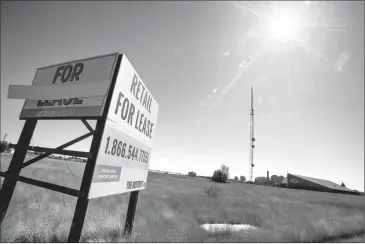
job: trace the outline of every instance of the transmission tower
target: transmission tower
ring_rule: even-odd
[[[254,146],[255,148],[254,141],[255,141],[254,134],[254,117],[253,98],[253,89],[251,85],[251,100],[250,119],[250,149],[249,168],[249,178],[251,182],[253,179],[253,173],[254,163],[253,159],[254,155]]]

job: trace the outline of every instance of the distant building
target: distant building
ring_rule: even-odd
[[[351,194],[358,195],[358,193],[357,192],[330,181],[321,179],[319,179],[303,176],[291,174],[288,173],[287,176],[288,188],[300,189],[318,191],[336,193]]]
[[[286,177],[284,177],[284,178],[279,184],[279,186],[284,187],[288,187],[288,181]]]
[[[267,185],[269,182],[267,177],[256,177],[255,180],[255,184],[258,185]]]

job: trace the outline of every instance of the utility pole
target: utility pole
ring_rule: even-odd
[[[254,146],[255,148],[254,141],[255,141],[254,134],[254,117],[253,98],[253,88],[251,85],[251,100],[250,119],[250,149],[249,168],[249,178],[251,182],[253,179],[253,173],[254,163],[253,159],[254,155]]]
[[[5,134],[2,140],[2,141],[6,141],[5,140],[8,134]]]

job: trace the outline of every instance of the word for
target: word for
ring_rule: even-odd
[[[108,136],[105,150],[105,154],[110,154],[110,155],[124,158],[139,162],[146,163],[148,162],[149,154],[149,153],[143,150],[137,148],[132,145],[129,145],[128,149],[128,153],[126,150],[127,148],[127,144],[120,141],[116,139],[113,140],[113,144],[110,149],[109,147],[110,141],[110,136]]]
[[[131,88],[130,86],[130,91],[134,96],[142,105],[149,113],[151,113],[152,97],[150,93],[148,92],[146,88],[143,84],[141,80],[140,81],[135,73],[132,80]],[[141,95],[140,97],[138,96]]]
[[[116,116],[120,110],[120,115],[122,119],[122,120],[126,120],[129,124],[133,126],[133,120],[135,121],[134,127],[136,129],[141,133],[150,138],[152,137],[152,130],[154,125],[143,113],[138,110],[137,109],[137,113],[136,113],[136,109],[134,105],[130,102],[128,98],[125,98],[123,93],[119,92],[118,98],[114,112]],[[136,115],[135,120],[134,119],[134,118],[135,113]]]
[[[64,83],[68,81],[72,81],[76,80],[77,81],[79,80],[79,76],[82,72],[84,67],[84,64],[82,63],[76,63],[74,66],[70,64],[61,66],[58,67],[54,76],[54,78],[52,84],[55,84],[59,76],[61,81],[63,83]]]
[[[139,188],[147,186],[146,185],[144,181],[127,181],[127,188],[125,189],[132,189]]]
[[[37,107],[41,107],[54,106],[57,104],[60,106],[65,105],[67,105],[66,106],[71,104],[76,105],[82,104],[83,102],[83,100],[78,98],[69,98],[71,99],[67,99],[49,100],[38,100],[37,105]]]

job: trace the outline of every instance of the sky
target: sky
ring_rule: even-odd
[[[308,4],[302,22],[308,23],[302,30],[300,41],[286,42],[273,41],[262,31],[267,13],[284,3],[252,2],[168,2],[132,2],[123,1],[103,2],[21,1],[7,2],[1,1],[1,138],[8,133],[6,140],[16,144],[24,123],[19,117],[24,100],[7,99],[8,85],[31,85],[37,68],[63,62],[116,52],[125,53],[143,81],[159,104],[159,113],[150,165],[151,169],[185,173],[193,171],[200,175],[210,176],[223,164],[229,166],[231,177],[249,174],[249,156],[250,86],[254,88],[255,128],[254,177],[266,175],[266,171],[278,175],[290,173],[330,180],[339,184],[343,181],[351,189],[364,190],[364,2],[324,2]],[[39,121],[31,145],[55,147],[87,132],[81,121]],[[68,148],[76,150],[89,150],[90,140],[86,140]],[[304,2],[297,2],[290,8],[299,9]]]

